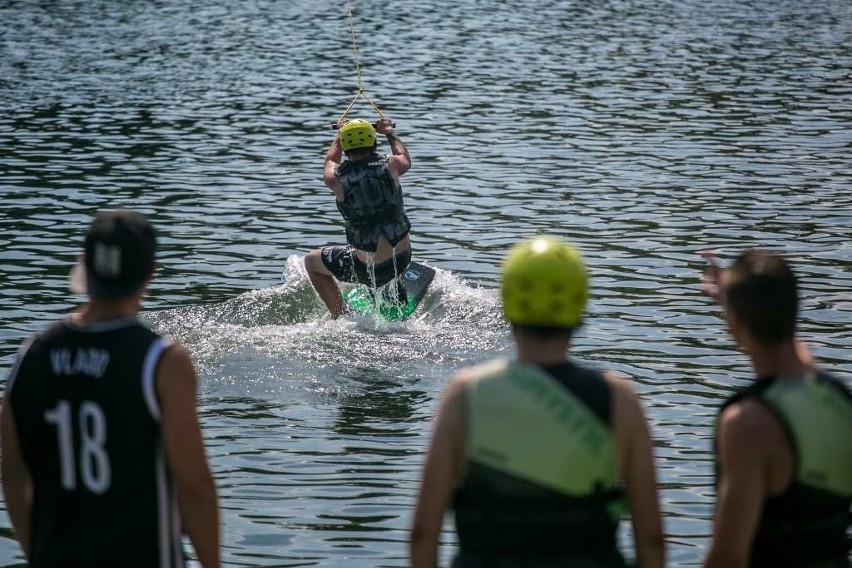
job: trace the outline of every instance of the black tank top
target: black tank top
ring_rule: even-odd
[[[133,318],[122,318],[81,328],[68,321],[58,322],[25,344],[11,372],[7,386],[22,453],[34,485],[30,567],[184,567],[180,543],[180,527],[172,480],[164,459],[160,423],[160,411],[155,388],[155,371],[167,342]]]

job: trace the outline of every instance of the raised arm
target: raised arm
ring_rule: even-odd
[[[341,187],[336,175],[336,170],[342,160],[343,154],[343,150],[340,142],[339,135],[336,134],[326,154],[324,165],[323,179],[326,185],[333,190]]]
[[[2,405],[0,417],[0,474],[6,506],[16,537],[22,548],[25,556],[29,557],[32,498],[32,481],[23,459],[10,402],[8,386]]]
[[[613,394],[612,412],[619,462],[619,475],[626,483],[628,506],[631,514],[638,567],[663,568],[665,556],[663,533],[657,490],[650,432],[639,398],[626,380],[613,375],[607,374],[607,380]]]
[[[163,433],[166,459],[177,486],[177,497],[183,522],[203,568],[218,568],[220,564],[219,537],[219,516],[215,484],[206,459],[201,430],[198,420],[196,406],[197,380],[191,361],[184,348],[174,344],[166,350],[159,365],[157,375],[157,389],[161,404]]]
[[[393,172],[397,177],[401,176],[409,170],[411,165],[410,156],[406,147],[394,130],[394,123],[389,119],[382,118],[375,123],[376,133],[385,135],[390,145],[392,152],[392,156],[388,159]]]

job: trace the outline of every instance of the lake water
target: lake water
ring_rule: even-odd
[[[161,231],[161,265],[144,314],[154,328],[186,343],[198,367],[207,447],[220,492],[226,566],[405,566],[407,535],[432,413],[445,381],[458,367],[512,353],[495,291],[500,260],[510,244],[542,231],[576,242],[590,266],[592,289],[588,318],[572,349],[579,360],[632,376],[652,422],[671,566],[696,565],[705,552],[712,516],[711,424],[722,397],[750,378],[747,360],[733,349],[716,308],[698,293],[699,249],[714,247],[727,262],[746,246],[763,246],[788,255],[802,281],[801,331],[819,359],[847,380],[852,374],[852,161],[852,4],[846,0],[592,0],[519,2],[460,0],[353,2],[364,86],[409,146],[414,164],[403,180],[413,231],[414,256],[439,272],[416,320],[391,326],[366,317],[329,321],[300,267],[307,250],[343,240],[342,223],[320,175],[335,121],[358,89],[345,2],[56,0],[0,2],[0,372],[5,376],[20,340],[78,304],[65,285],[88,219],[99,208],[130,206],[148,214]],[[4,510],[0,516],[0,565],[24,564]],[[350,116],[376,118],[370,106],[360,100]],[[441,558],[451,556],[455,540],[448,523]]]

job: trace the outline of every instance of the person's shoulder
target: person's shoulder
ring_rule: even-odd
[[[162,356],[162,362],[167,364],[182,363],[191,363],[191,357],[189,351],[182,343],[164,338],[162,338],[164,346]]]
[[[38,353],[45,348],[49,346],[57,337],[62,335],[67,332],[66,320],[62,319],[50,322],[43,327],[43,328],[32,333],[23,340],[20,345],[18,351],[18,358],[22,358],[28,355]]]
[[[826,384],[835,389],[852,402],[852,388],[849,381],[844,381],[841,377],[823,369],[817,369],[816,374],[816,379]]]
[[[162,385],[173,383],[176,381],[186,381],[194,383],[196,378],[193,363],[190,355],[185,346],[178,342],[171,341],[164,344],[164,348],[157,369],[158,383]]]
[[[457,390],[465,388],[469,384],[481,376],[481,369],[485,368],[482,366],[468,366],[457,371],[452,375],[446,385],[445,392],[449,392],[452,390]]]
[[[11,367],[8,373],[5,387],[10,393],[15,386],[21,382],[18,377],[22,375],[37,375],[41,373],[40,368],[48,361],[47,354],[56,340],[52,339],[64,329],[63,320],[47,323],[44,328],[34,332],[23,339],[18,347]]]
[[[740,399],[726,406],[719,415],[718,428],[720,433],[742,441],[746,443],[759,443],[781,426],[776,416],[758,397],[748,396]]]
[[[37,342],[46,342],[69,331],[70,316],[46,323],[41,329],[36,331],[29,336],[28,340],[34,343]]]
[[[368,166],[373,167],[388,167],[393,160],[393,155],[381,154],[374,154],[369,157],[368,162]]]
[[[602,371],[602,380],[609,390],[609,405],[608,422],[615,436],[617,446],[623,449],[634,447],[646,446],[650,444],[650,435],[651,425],[647,417],[643,403],[633,384],[632,380],[627,376],[613,371]]]
[[[459,370],[450,378],[445,389],[445,396],[459,394],[465,390],[470,384],[480,380],[485,380],[502,374],[508,367],[509,363],[507,359],[495,359],[480,364],[468,366]]]
[[[510,365],[510,360],[503,358],[497,358],[474,365],[466,367],[457,372],[455,376],[461,381],[467,382],[485,379],[501,375],[509,369]]]
[[[768,407],[757,397],[747,397],[727,406],[722,410],[717,423],[715,448],[720,466],[727,476],[742,477],[755,468],[761,468],[772,462],[772,458],[788,441],[784,431],[784,426]]]
[[[639,396],[633,386],[632,380],[626,375],[613,371],[601,371],[601,376],[614,395],[621,397],[629,401],[639,403]]]
[[[353,169],[358,163],[347,158],[341,162],[334,165],[333,171],[335,176],[339,176],[344,174]]]

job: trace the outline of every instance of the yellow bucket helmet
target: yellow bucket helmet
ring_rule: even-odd
[[[353,119],[340,128],[339,136],[343,150],[347,152],[354,149],[371,148],[376,142],[377,135],[374,126],[367,121],[362,119]]]
[[[503,264],[501,282],[501,296],[505,318],[512,324],[540,327],[573,328],[580,323],[588,297],[588,279],[585,265],[579,252],[572,246],[556,238],[541,236],[526,241],[512,248]]]

